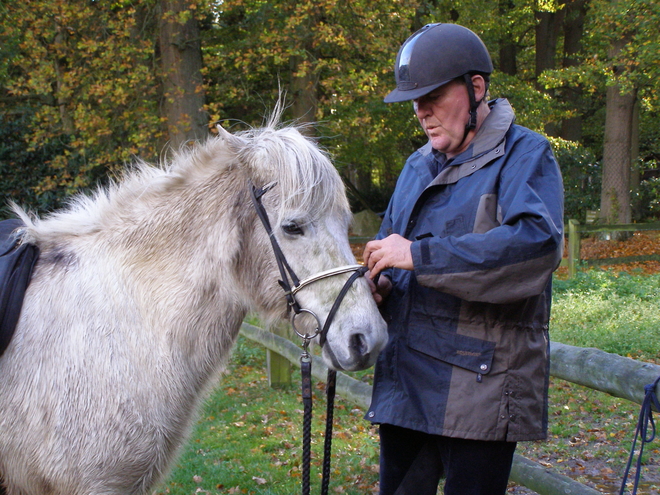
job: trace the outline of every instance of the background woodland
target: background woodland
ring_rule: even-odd
[[[4,203],[11,199],[40,212],[56,209],[69,194],[103,183],[137,159],[153,162],[165,160],[171,151],[213,133],[216,124],[235,130],[262,124],[282,91],[287,95],[286,120],[309,124],[305,130],[330,152],[348,188],[354,210],[384,211],[405,158],[426,141],[408,104],[385,105],[381,100],[394,85],[392,69],[399,45],[413,32],[428,22],[457,22],[477,32],[488,46],[495,66],[490,95],[510,99],[519,123],[549,136],[565,177],[566,217],[584,221],[587,210],[598,210],[601,223],[625,223],[648,220],[660,215],[660,128],[657,117],[659,103],[660,4],[655,0],[350,0],[0,0],[0,191]]]

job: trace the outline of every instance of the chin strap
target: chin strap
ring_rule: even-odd
[[[475,129],[477,124],[477,109],[480,103],[481,102],[476,101],[472,80],[472,76],[469,74],[464,74],[464,78],[467,89],[470,102],[469,120],[466,126],[466,133],[473,129]]]
[[[465,127],[463,138],[459,146],[460,147],[465,141],[470,131],[476,128],[477,124],[477,109],[480,103],[481,102],[476,101],[472,79],[472,75],[468,73],[463,76],[464,80],[468,93],[470,105],[469,116],[468,122]]]

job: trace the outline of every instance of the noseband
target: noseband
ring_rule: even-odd
[[[290,266],[275,237],[266,211],[261,201],[261,197],[276,185],[276,182],[272,182],[261,188],[257,188],[250,181],[250,188],[251,198],[256,211],[269,237],[275,256],[281,278],[278,282],[284,291],[289,309],[294,311],[291,317],[291,324],[297,335],[303,339],[303,346],[308,345],[310,341],[318,335],[321,347],[325,344],[329,328],[343,299],[355,280],[365,274],[368,268],[360,264],[342,266],[324,271],[300,281]],[[339,293],[323,325],[319,318],[313,311],[301,307],[296,298],[296,294],[305,287],[321,280],[350,272],[353,272]],[[301,333],[295,325],[295,318],[302,313],[310,314],[316,321],[317,327],[313,334]]]
[[[254,207],[270,239],[281,277],[279,283],[285,293],[289,310],[293,310],[290,323],[297,335],[303,339],[303,352],[301,356],[302,397],[304,408],[303,429],[302,476],[302,495],[309,495],[310,490],[312,391],[311,380],[311,357],[308,351],[308,346],[312,339],[318,335],[321,347],[325,344],[329,327],[343,299],[355,280],[365,274],[368,268],[361,265],[347,265],[324,271],[300,281],[288,263],[273,233],[267,213],[261,201],[261,197],[276,185],[275,181],[257,189],[250,180],[250,192]],[[323,279],[350,272],[353,272],[342,288],[334,302],[323,326],[319,318],[313,311],[301,307],[295,295],[305,287]],[[321,491],[321,495],[327,495],[329,485],[334,399],[336,383],[336,371],[329,369],[326,388],[327,396],[326,423]],[[317,326],[314,334],[301,333],[295,326],[295,317],[302,313],[308,313],[316,319]]]

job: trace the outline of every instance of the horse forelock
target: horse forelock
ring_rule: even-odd
[[[349,208],[343,184],[327,153],[323,150],[311,139],[305,136],[294,126],[278,128],[270,126],[240,133],[239,137],[244,138],[244,145],[238,153],[240,161],[248,165],[249,170],[262,185],[272,182],[277,182],[276,190],[279,197],[279,208],[278,213],[280,217],[293,210],[303,211],[311,219],[330,214],[348,214]]]

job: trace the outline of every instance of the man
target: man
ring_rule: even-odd
[[[380,495],[434,495],[444,474],[446,495],[505,494],[516,442],[546,437],[549,358],[548,326],[551,295],[551,275],[560,262],[563,243],[563,188],[559,169],[546,138],[514,124],[514,114],[507,100],[486,101],[492,64],[485,45],[472,31],[454,24],[430,24],[411,36],[400,48],[395,67],[397,87],[385,98],[386,102],[411,101],[429,142],[410,156],[400,175],[377,238],[367,244],[363,255],[375,284],[371,287],[389,325],[389,343],[377,361],[372,402],[366,418],[380,425],[381,449]]]

